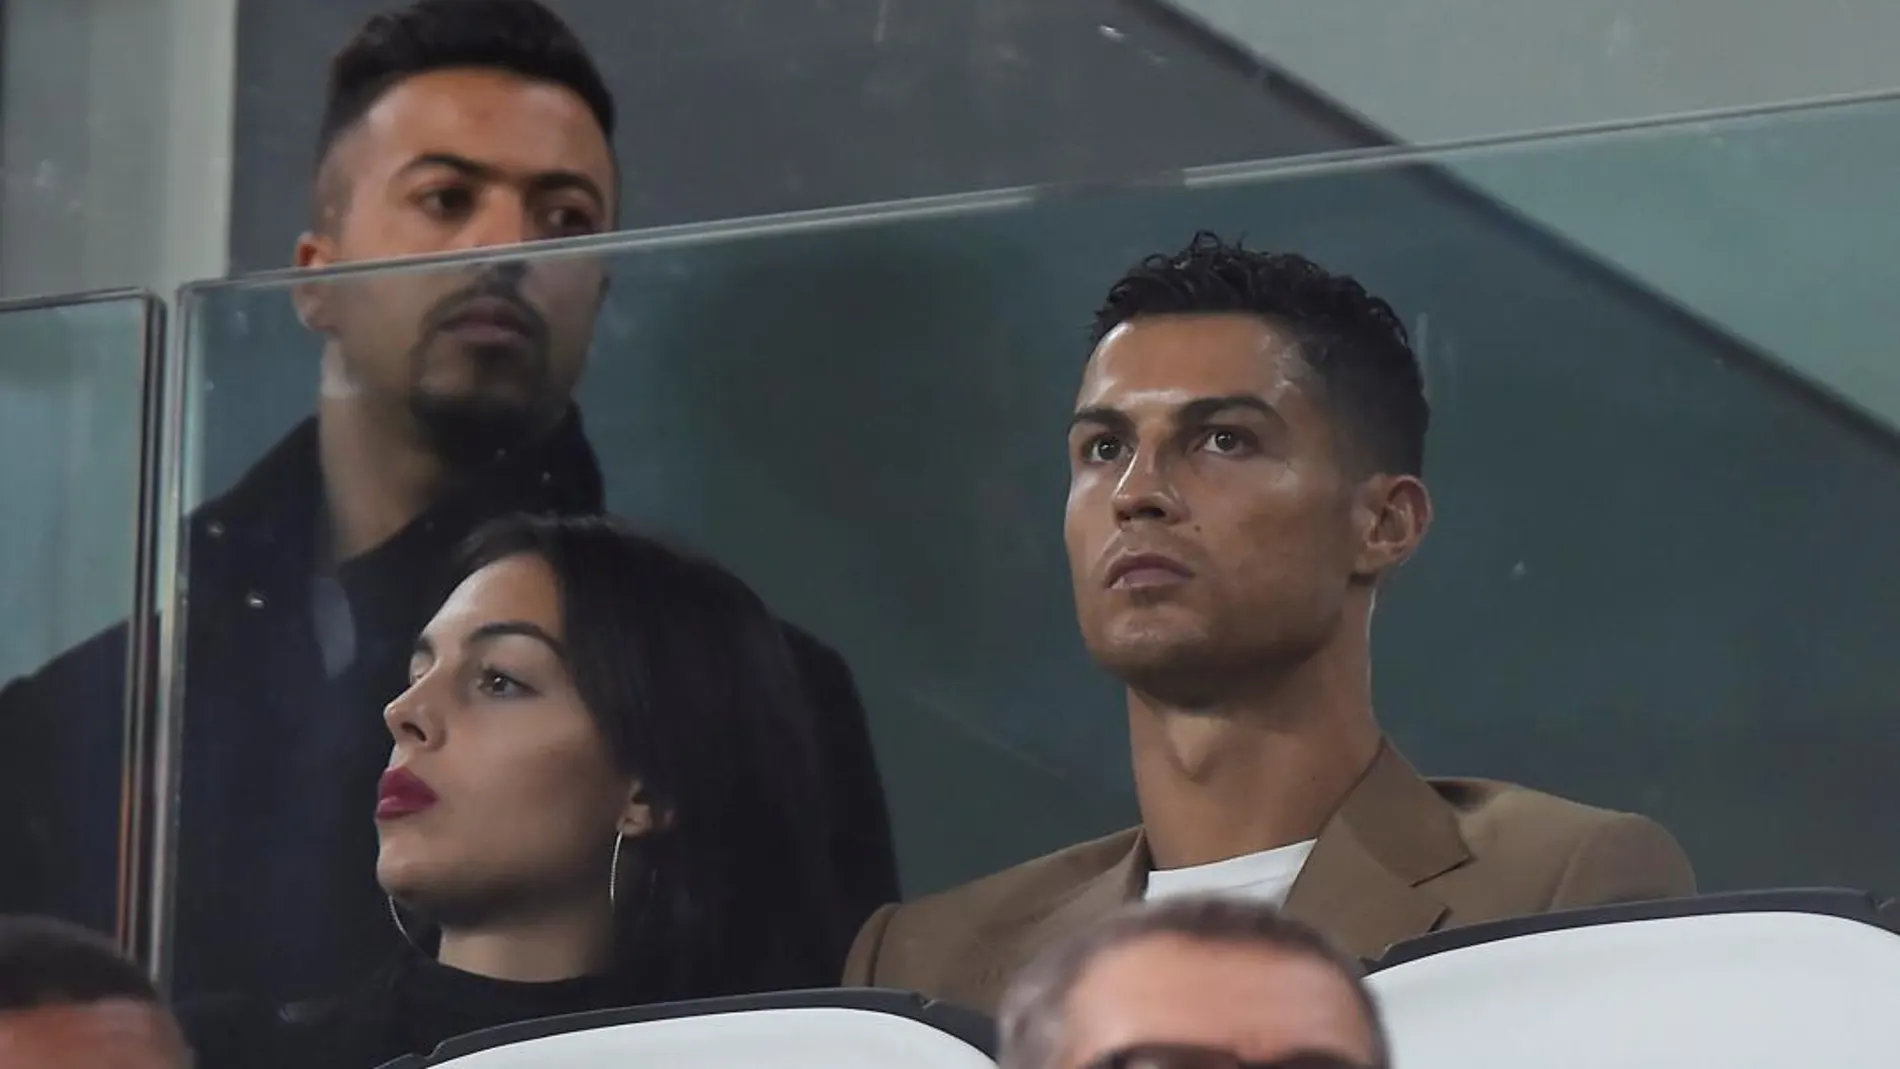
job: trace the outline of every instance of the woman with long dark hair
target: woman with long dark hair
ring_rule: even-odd
[[[268,1053],[221,1022],[206,1021],[203,1062],[258,1064],[291,1064],[302,1053],[341,1069],[429,1051],[445,1038],[513,1021],[600,1008],[835,983],[839,964],[814,751],[800,680],[781,627],[743,583],[710,561],[682,554],[605,519],[519,519],[501,522],[478,533],[459,572],[463,577],[416,643],[409,688],[384,711],[394,747],[375,811],[381,846],[376,874],[410,950],[397,963],[350,996],[288,1008],[267,1030]]]

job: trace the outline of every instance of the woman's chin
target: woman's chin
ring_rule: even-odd
[[[377,879],[385,893],[400,900],[412,900],[426,898],[434,881],[430,878],[433,868],[426,859],[405,850],[392,850],[386,843],[375,866]]]

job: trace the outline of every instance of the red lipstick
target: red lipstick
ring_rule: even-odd
[[[423,780],[405,768],[398,767],[387,770],[381,777],[375,814],[377,820],[392,820],[422,812],[433,806],[438,800],[437,795]]]

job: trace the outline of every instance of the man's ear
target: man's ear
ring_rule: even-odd
[[[1354,564],[1354,577],[1366,581],[1376,582],[1409,560],[1422,542],[1431,524],[1433,510],[1429,490],[1417,476],[1382,474],[1369,479],[1361,486],[1354,510],[1360,546]]]
[[[332,325],[326,298],[330,288],[328,283],[311,282],[296,284],[292,290],[293,303],[300,321],[309,329],[320,332],[328,331]],[[296,242],[293,264],[301,269],[323,268],[336,262],[333,243],[329,237],[306,230]]]

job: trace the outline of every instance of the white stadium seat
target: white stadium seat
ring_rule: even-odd
[[[1390,1029],[1396,1069],[1786,1069],[1791,1066],[1900,1064],[1900,938],[1868,895],[1843,891],[1781,891],[1607,907],[1455,929],[1397,945],[1374,965],[1368,982]]]
[[[994,1069],[994,1027],[985,1017],[906,993],[865,990],[793,992],[573,1015],[493,1029],[446,1042],[430,1058],[410,1058],[391,1063],[386,1069],[583,1069],[632,1066],[671,1069]]]

